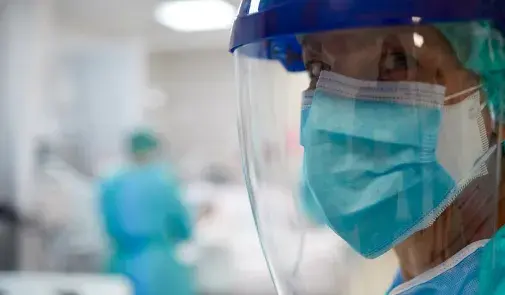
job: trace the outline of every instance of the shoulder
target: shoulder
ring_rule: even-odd
[[[129,174],[129,170],[127,169],[121,169],[111,173],[102,175],[98,178],[97,185],[100,191],[104,192],[112,189],[117,186],[127,178]]]
[[[402,284],[404,281],[402,277],[400,269],[397,271],[391,285],[388,289],[386,293],[386,295],[390,293],[393,289]]]

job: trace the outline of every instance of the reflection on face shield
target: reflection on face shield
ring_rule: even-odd
[[[302,143],[304,147],[304,178],[314,198],[321,204],[330,226],[356,250],[366,257],[376,257],[402,242],[413,234],[432,225],[435,221],[474,180],[488,174],[486,162],[494,150],[489,148],[489,138],[491,133],[489,112],[484,107],[487,91],[480,90],[480,78],[467,68],[470,58],[462,62],[460,51],[456,52],[452,44],[441,31],[433,26],[399,27],[328,32],[303,36],[299,39],[303,48],[303,57],[311,80],[309,88],[314,94],[302,111]]]

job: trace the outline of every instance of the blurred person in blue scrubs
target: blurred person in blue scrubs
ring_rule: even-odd
[[[176,248],[179,243],[189,240],[192,233],[190,216],[181,199],[179,184],[172,170],[159,160],[160,142],[150,131],[140,131],[132,134],[130,138],[130,151],[133,162],[131,166],[119,172],[114,176],[102,182],[101,187],[101,205],[106,231],[110,239],[111,255],[108,267],[109,272],[125,275],[130,279],[134,287],[136,295],[185,295],[194,294],[192,278],[189,268],[177,260],[176,253]]]

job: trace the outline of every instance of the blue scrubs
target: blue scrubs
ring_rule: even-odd
[[[133,168],[122,172],[102,183],[101,188],[101,207],[104,219],[105,227],[111,241],[112,253],[108,268],[110,272],[125,275],[130,279],[135,289],[135,295],[188,295],[195,294],[191,276],[190,269],[177,261],[175,254],[175,248],[178,243],[189,239],[191,235],[190,217],[186,209],[181,202],[178,184],[173,175],[165,166],[153,164]]]
[[[388,290],[387,289],[386,295],[390,293],[393,289],[402,284],[403,284],[404,281],[401,275],[401,272],[402,271],[398,270],[391,285]]]

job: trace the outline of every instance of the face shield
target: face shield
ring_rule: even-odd
[[[232,50],[235,56],[239,91],[239,125],[245,177],[262,245],[279,294],[385,294],[422,294],[428,290],[434,294],[496,294],[500,284],[497,273],[503,274],[499,258],[500,235],[495,233],[505,224],[504,193],[500,190],[501,178],[503,104],[505,93],[505,42],[498,22],[491,17],[486,20],[471,20],[469,11],[457,8],[452,16],[461,15],[454,19],[445,18],[444,10],[431,2],[430,18],[404,17],[427,8],[413,4],[411,11],[402,5],[395,19],[385,18],[384,9],[373,4],[365,9],[353,6],[337,9],[328,1],[315,3],[281,1],[275,5],[261,1],[257,7],[246,1],[241,8],[232,36]],[[493,9],[485,5],[481,8],[473,7],[477,19]],[[280,14],[283,7],[292,18]]]

